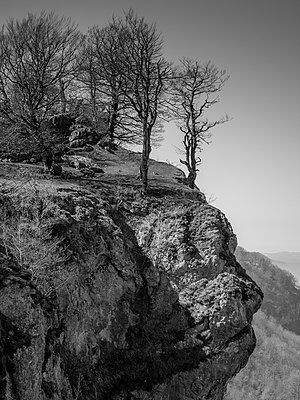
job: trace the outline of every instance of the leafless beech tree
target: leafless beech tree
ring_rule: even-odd
[[[59,17],[53,13],[42,12],[39,16],[30,14],[21,21],[11,19],[2,29],[0,36],[0,116],[12,124],[20,124],[24,126],[43,143],[42,123],[52,114],[58,111],[58,104],[63,112],[66,108],[66,99],[65,92],[72,80],[76,66],[76,52],[81,36],[76,27],[70,20],[64,17]]]
[[[160,119],[164,114],[164,108],[166,104],[165,89],[169,81],[171,70],[170,64],[164,59],[162,51],[163,44],[163,40],[161,36],[157,31],[155,25],[147,23],[144,18],[140,18],[131,10],[125,14],[125,19],[114,19],[113,23],[119,27],[121,38],[120,42],[121,50],[119,53],[118,66],[119,70],[123,77],[122,91],[135,113],[128,115],[133,124],[141,124],[143,137],[143,141],[142,158],[140,168],[140,176],[142,180],[143,188],[143,193],[146,194],[148,186],[148,171],[149,157],[151,150],[151,137]]]
[[[122,38],[120,24],[115,21],[102,28],[95,26],[89,30],[85,38],[84,44],[81,53],[81,59],[78,79],[88,88],[89,92],[94,120],[97,121],[99,115],[104,113],[108,115],[107,132],[111,142],[118,141],[136,144],[141,144],[141,135],[137,133],[136,127],[128,117],[131,111],[130,105],[123,91],[124,79],[119,67],[118,62],[122,48],[121,42]]]
[[[107,114],[107,134],[112,144],[115,141],[124,142],[132,144],[141,144],[141,127],[135,125],[130,117],[132,112],[132,108],[125,95],[123,90],[124,82],[124,77],[120,70],[118,62],[121,57],[120,52],[122,48],[121,42],[122,38],[121,32],[122,28],[118,22],[115,21],[102,28],[95,26],[89,30],[85,38],[84,44],[82,49],[80,67],[78,78],[89,91],[93,117],[96,122],[100,115]]]
[[[206,116],[206,111],[220,101],[216,93],[220,92],[229,77],[225,70],[221,70],[209,62],[202,65],[197,61],[190,59],[183,59],[172,81],[175,95],[175,118],[180,129],[183,134],[183,139],[185,159],[179,161],[186,166],[188,170],[187,184],[194,189],[198,170],[201,161],[199,154],[204,143],[208,144],[211,136],[211,129],[217,125],[227,122],[230,118],[226,115],[218,120],[210,121]]]

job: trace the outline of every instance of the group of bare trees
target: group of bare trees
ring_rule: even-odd
[[[60,18],[53,14],[42,13],[39,17],[31,14],[21,21],[10,20],[2,30],[0,37],[0,111],[2,119],[13,124],[21,124],[26,126],[33,134],[38,136],[42,139],[41,125],[55,110],[61,102],[61,108],[65,108],[63,94],[72,81],[77,68],[76,59],[76,50],[80,36],[75,26],[65,17]]]
[[[111,142],[118,141],[143,145],[140,172],[144,193],[148,187],[148,167],[152,141],[161,129],[164,121],[175,120],[183,134],[183,140],[185,159],[180,161],[187,167],[189,187],[194,188],[200,159],[196,157],[202,149],[202,144],[207,142],[213,127],[228,120],[227,116],[215,121],[209,121],[205,116],[206,110],[218,102],[217,94],[222,88],[228,77],[225,72],[210,63],[202,64],[190,59],[184,59],[176,67],[166,60],[163,53],[163,40],[155,25],[138,16],[133,10],[129,10],[123,17],[113,17],[105,27],[94,26],[84,35],[80,33],[75,25],[67,18],[43,12],[38,16],[30,14],[20,22],[12,19],[2,28],[0,35],[0,115],[1,123],[9,126],[22,125],[43,144],[44,139],[43,122],[56,113],[69,111],[77,102],[83,102],[88,105],[90,115],[96,129],[99,125],[99,119],[106,115],[106,133]]]

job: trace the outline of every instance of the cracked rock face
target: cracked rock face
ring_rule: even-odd
[[[236,238],[229,223],[223,213],[206,203],[171,209],[149,216],[146,222],[140,225],[137,235],[140,244],[160,271],[166,273],[174,290],[178,293],[179,304],[187,310],[192,322],[181,341],[176,344],[176,348],[189,348],[200,349],[205,353],[195,369],[175,374],[168,382],[156,386],[155,391],[150,393],[141,392],[135,393],[137,399],[165,399],[172,400],[187,399],[222,399],[227,380],[238,372],[246,363],[255,346],[255,336],[251,327],[252,317],[261,304],[262,294],[259,288],[245,273],[233,256],[236,246]]]
[[[108,203],[88,193],[62,190],[51,197],[51,209],[40,223],[47,228],[46,244],[50,233],[52,238],[59,238],[56,252],[65,253],[60,262],[48,266],[42,280],[33,276],[30,266],[21,268],[3,243],[0,249],[0,400],[7,400],[81,400],[111,399],[116,400],[140,399],[167,400],[222,399],[228,380],[244,366],[255,345],[255,337],[251,327],[252,315],[261,305],[262,293],[232,256],[237,242],[230,225],[222,213],[202,200],[167,207],[162,203],[158,212],[150,212],[146,215],[132,216],[112,210]]]

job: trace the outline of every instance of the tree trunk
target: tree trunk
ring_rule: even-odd
[[[90,92],[90,100],[92,109],[92,113],[93,127],[96,131],[97,133],[99,129],[98,108],[97,110],[96,96],[96,92],[95,85],[93,81],[91,81],[90,84],[89,88]]]
[[[151,128],[148,126],[144,126],[143,133],[143,145],[142,158],[140,168],[140,177],[142,181],[142,193],[143,195],[147,195],[148,187],[148,171],[149,157],[151,150],[150,142],[151,132]]]
[[[67,101],[65,93],[65,87],[63,82],[62,79],[59,79],[60,89],[60,97],[61,109],[61,113],[66,113]]]
[[[44,163],[44,167],[45,171],[50,171],[51,168],[53,163],[53,155],[50,151],[46,151],[44,154],[43,159]]]
[[[148,161],[146,157],[143,152],[140,168],[140,177],[142,181],[142,193],[143,195],[147,195],[148,187]]]
[[[188,167],[188,171],[189,173],[187,179],[188,186],[192,189],[194,189],[195,185],[195,181],[197,177],[197,164],[196,155],[197,145],[195,141],[192,141],[191,145],[189,149],[189,157],[187,157],[189,161]]]
[[[181,163],[187,167],[188,173],[186,180],[187,185],[192,189],[194,189],[195,185],[195,181],[197,177],[197,170],[196,149],[196,144],[191,141],[192,140],[187,140],[186,136],[184,141],[185,149],[185,160],[180,160]]]
[[[195,188],[195,182],[197,175],[197,173],[191,169],[190,168],[189,173],[187,179],[187,183],[190,188],[193,189]]]
[[[109,123],[107,132],[109,137],[110,143],[110,147],[111,147],[114,140],[114,136],[116,125],[118,113],[118,102],[116,101],[114,101],[112,105],[110,114],[109,119]]]

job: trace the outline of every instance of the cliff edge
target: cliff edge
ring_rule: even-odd
[[[244,366],[255,346],[255,336],[251,327],[252,317],[261,305],[262,292],[235,259],[236,238],[224,214],[207,202],[202,194],[183,185],[181,172],[171,165],[150,161],[150,195],[146,199],[139,196],[138,155],[120,148],[113,154],[98,149],[88,154],[77,153],[78,168],[74,168],[64,160],[62,177],[48,179],[40,166],[1,163],[0,168],[1,197],[0,292],[0,400],[103,400],[171,400],[222,399],[228,380]],[[78,167],[80,158],[90,158],[93,172],[89,176]]]

